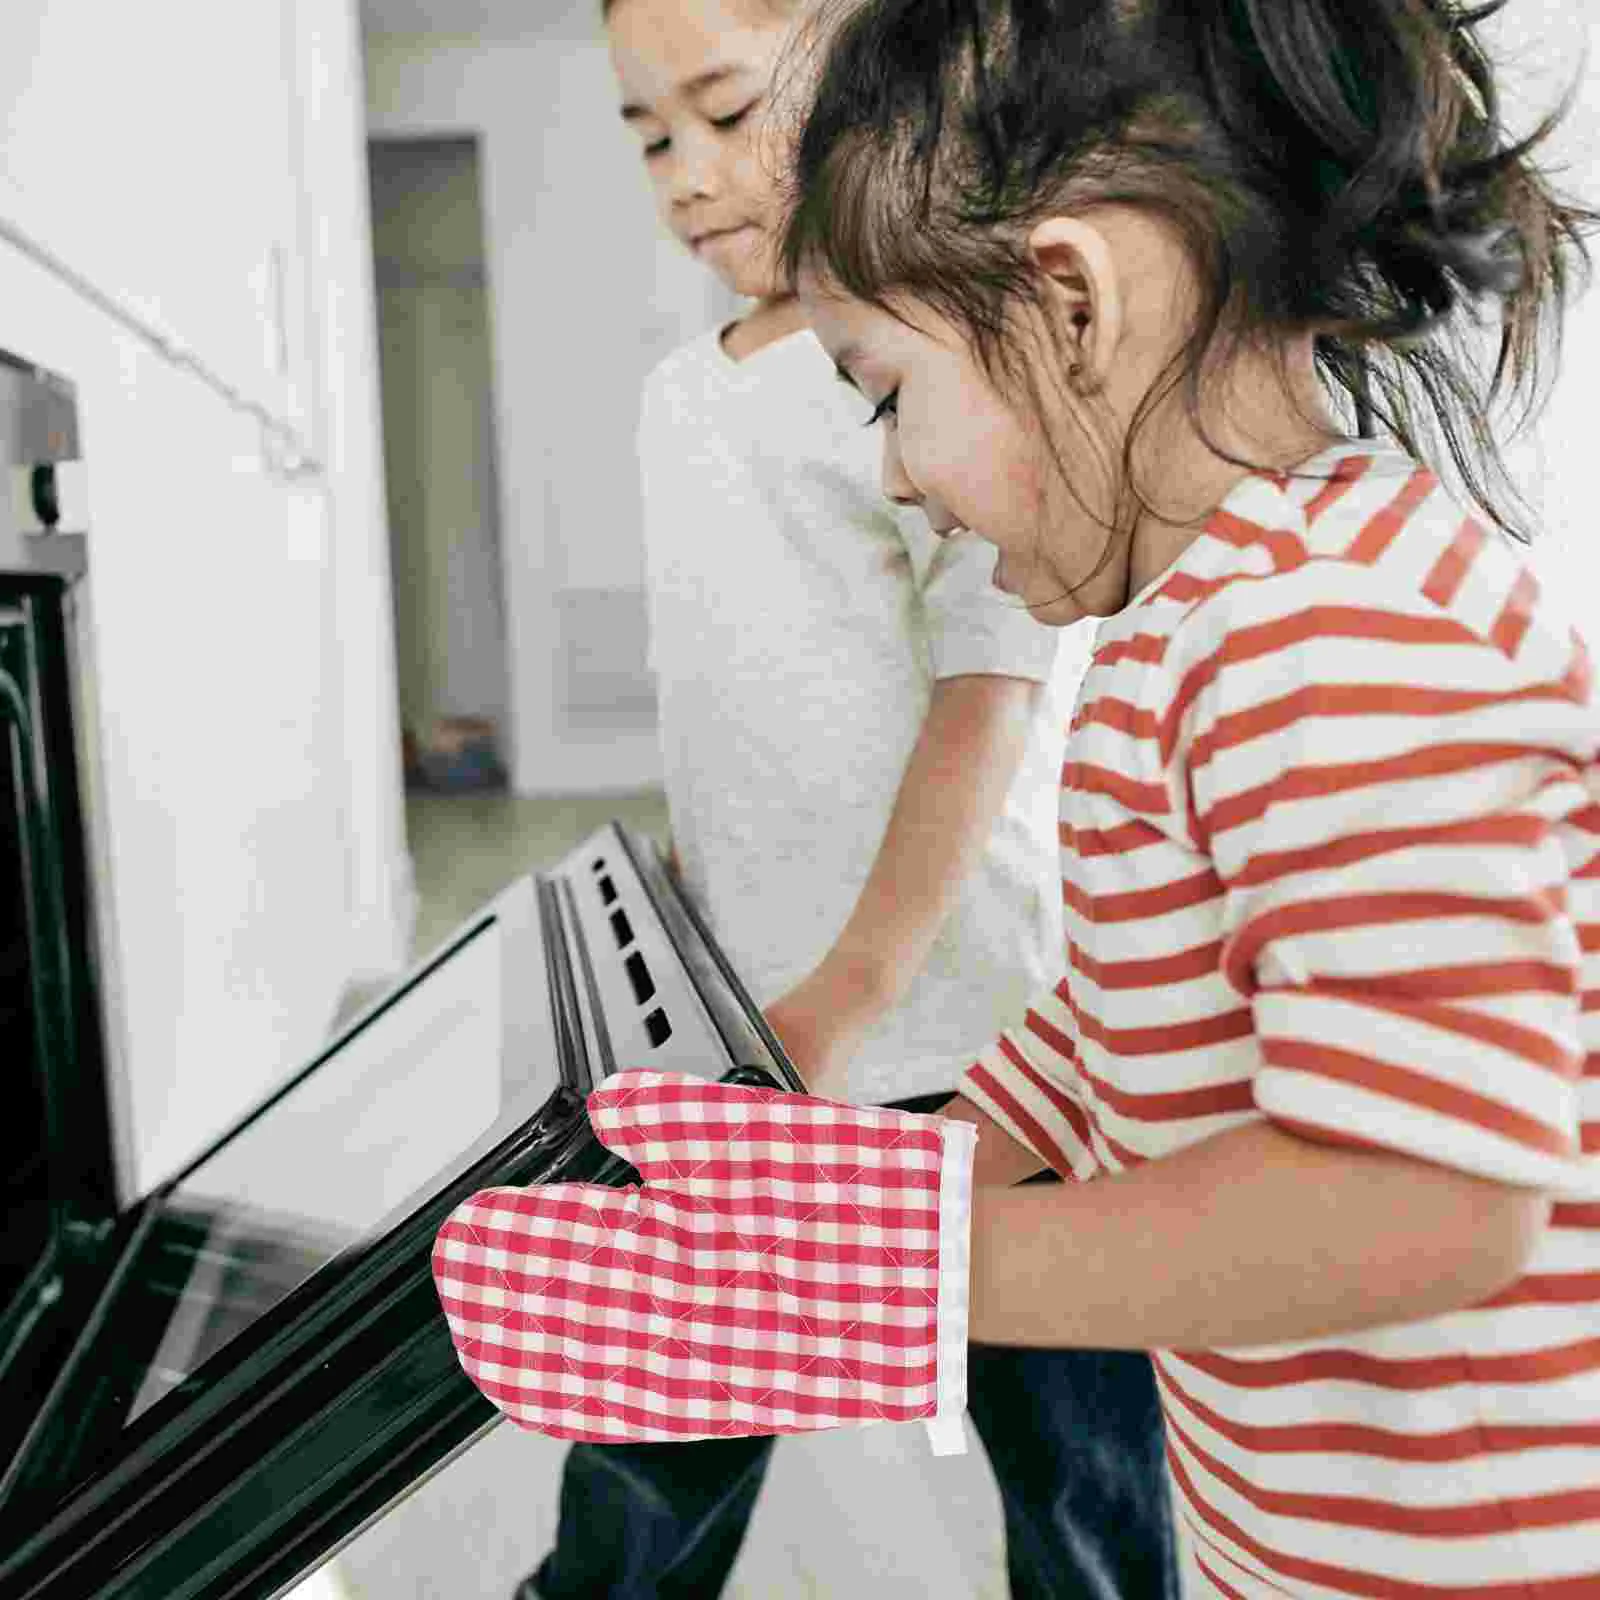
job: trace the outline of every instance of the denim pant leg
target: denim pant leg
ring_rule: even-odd
[[[968,1411],[982,1439],[1000,1489],[1005,1521],[1009,1586],[1012,1600],[1179,1600],[1181,1586],[1165,1464],[1165,1435],[1150,1358],[1140,1352],[1054,1351],[971,1344],[968,1355]],[[895,1102],[899,1109],[934,1115],[953,1097],[948,1093]],[[1026,1181],[1031,1184],[1063,1181],[1047,1170]]]
[[[519,1592],[518,1600],[712,1600],[720,1594],[743,1542],[776,1438],[771,1435],[665,1443],[574,1444],[564,1468],[556,1546]]]
[[[1164,1456],[1164,1433],[1151,1363],[1141,1352],[1051,1351],[976,1345],[969,1346],[968,1409],[994,1469],[1004,1509],[1011,1600],[1176,1600],[1181,1591]]]

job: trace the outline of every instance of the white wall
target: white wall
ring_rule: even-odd
[[[8,0],[0,91],[8,115],[0,209],[91,280],[138,303],[235,385],[296,416],[333,463],[325,488],[288,488],[259,470],[257,429],[20,253],[0,244],[0,344],[76,380],[84,437],[110,877],[100,888],[113,913],[113,1044],[124,1060],[132,1180],[142,1189],[169,1171],[313,1049],[352,975],[394,969],[404,958],[407,906],[375,390],[361,376],[372,363],[370,265],[365,273],[359,43],[352,11],[324,0],[176,0],[156,10],[91,0]],[[277,250],[285,269],[289,372],[278,371],[263,313],[264,265]]]
[[[1563,357],[1549,406],[1533,434],[1508,451],[1518,482],[1542,520],[1543,531],[1532,558],[1547,589],[1565,599],[1575,620],[1600,658],[1600,521],[1594,512],[1593,473],[1600,437],[1600,239],[1594,240],[1596,286],[1576,304],[1567,325]],[[1502,66],[1506,119],[1519,132],[1531,131],[1574,85],[1579,92],[1570,117],[1553,140],[1546,157],[1560,186],[1600,209],[1600,20],[1566,0],[1518,0],[1489,25],[1487,35]]]
[[[375,136],[476,132],[482,139],[482,178],[493,316],[506,601],[513,708],[513,780],[522,792],[602,790],[659,783],[659,751],[648,719],[589,729],[563,714],[560,662],[566,596],[607,591],[622,605],[643,586],[642,546],[633,441],[641,379],[668,348],[706,327],[729,304],[712,279],[664,235],[655,217],[634,144],[620,123],[595,0],[560,0],[535,9],[526,35],[492,40],[386,36],[367,41],[369,123]]]

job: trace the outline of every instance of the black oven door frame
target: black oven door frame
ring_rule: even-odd
[[[82,553],[63,539],[50,552],[60,572],[0,571],[0,917],[4,918],[0,1015],[6,1070],[0,1137],[5,1147],[5,1287],[0,1292],[0,1387],[10,1402],[0,1410],[0,1461],[9,1460],[32,1424],[31,1409],[12,1397],[43,1393],[71,1341],[71,1326],[91,1305],[115,1245],[118,1200],[95,965],[85,831],[72,720],[72,604]]]
[[[48,1143],[47,1163],[59,1229],[63,1234],[102,1233],[119,1208],[93,925],[86,815],[73,714],[79,691],[72,678],[77,658],[71,644],[75,579],[69,572],[27,575],[0,571],[0,715],[8,795],[13,808],[6,827],[21,860],[36,1057],[45,1070],[35,1073]]]

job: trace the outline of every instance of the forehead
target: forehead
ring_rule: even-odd
[[[768,0],[618,0],[606,19],[608,43],[627,98],[649,103],[673,97],[715,71],[747,76],[764,76],[771,71],[779,46],[789,30],[789,20]]]
[[[813,271],[802,269],[796,290],[817,338],[837,361],[842,356],[867,362],[903,347],[915,331],[882,308],[854,298],[821,280]]]

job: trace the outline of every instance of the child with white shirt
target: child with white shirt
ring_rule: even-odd
[[[729,288],[755,301],[748,315],[679,349],[648,380],[639,427],[651,628],[675,863],[683,882],[813,1092],[922,1110],[947,1103],[966,1068],[1048,978],[1062,937],[1055,805],[1069,701],[1088,654],[1083,629],[1064,642],[993,589],[994,551],[931,503],[894,510],[882,499],[877,441],[774,268],[782,121],[772,113],[774,67],[791,39],[797,8],[767,0],[610,0],[605,16],[623,101],[666,224]],[[1000,1482],[1012,1596],[1161,1597],[1177,1593],[1157,1405],[1149,1358],[1140,1354],[972,1349],[969,1408]],[[557,1547],[518,1593],[525,1600],[715,1596],[733,1565],[771,1454],[771,1436],[664,1445],[575,1445],[567,1460]]]

